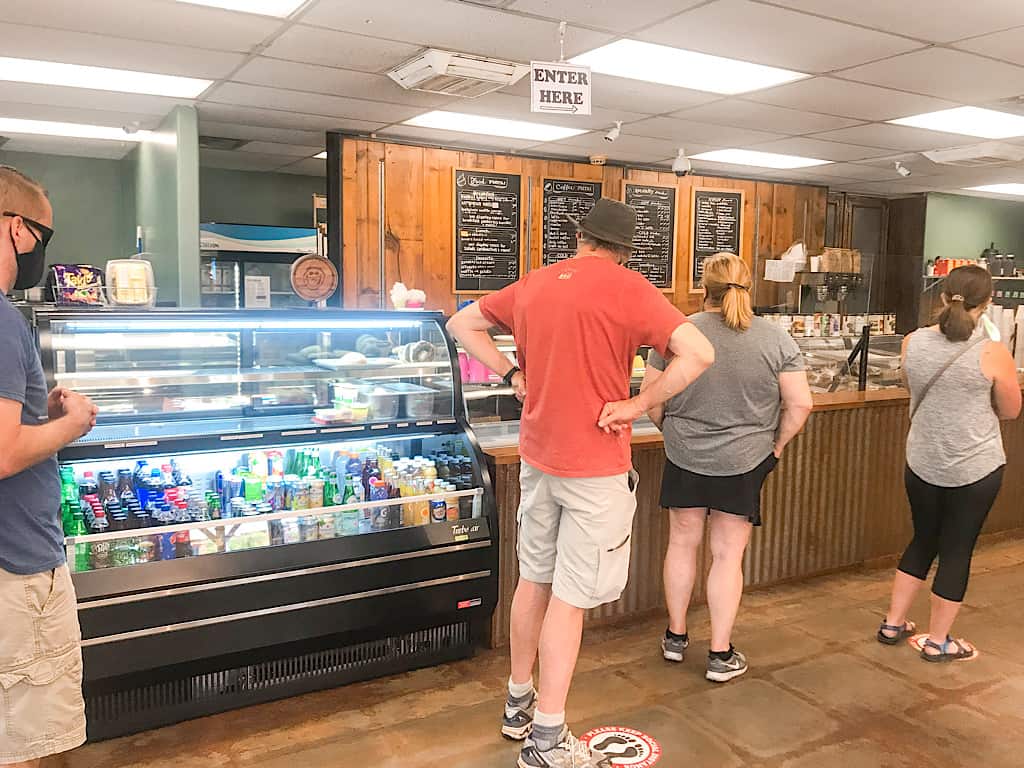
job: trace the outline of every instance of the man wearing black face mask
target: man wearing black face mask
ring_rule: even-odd
[[[45,247],[52,235],[52,209],[41,186],[14,169],[0,166],[0,618],[0,690],[0,765],[36,766],[42,757],[73,749],[85,741],[85,718],[81,687],[82,665],[75,593],[66,563],[60,517],[61,489],[55,453],[84,435],[95,425],[96,407],[87,397],[60,387],[48,393],[37,349],[28,323],[5,297],[12,288],[29,288],[41,280],[45,259]]]

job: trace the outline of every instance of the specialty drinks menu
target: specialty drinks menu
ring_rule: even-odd
[[[545,178],[543,182],[542,211],[542,262],[544,266],[572,257],[576,251],[576,229],[569,217],[579,220],[587,215],[602,194],[602,183],[593,181],[566,180]]]
[[[700,292],[705,260],[717,253],[724,252],[740,255],[743,203],[743,191],[698,188],[693,191],[693,221],[691,269],[691,292]]]
[[[479,293],[499,290],[519,280],[521,260],[520,222],[521,208],[520,204],[521,188],[519,175],[456,169],[454,173],[455,205],[454,257],[455,261],[454,289],[455,293]]]
[[[634,237],[634,254],[626,266],[641,273],[658,288],[672,289],[674,285],[674,264],[676,207],[676,188],[626,183],[625,188],[625,202],[637,211],[637,225]]]

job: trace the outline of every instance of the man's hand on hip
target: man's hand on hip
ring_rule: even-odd
[[[521,371],[517,371],[512,377],[511,384],[517,399],[521,403],[525,402],[527,391],[526,375]]]
[[[638,397],[626,400],[607,403],[602,410],[598,423],[599,428],[603,429],[608,434],[620,432],[629,427],[645,413],[645,407]]]

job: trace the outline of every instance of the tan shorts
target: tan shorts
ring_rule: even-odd
[[[0,765],[33,760],[70,750],[85,742],[86,723],[82,689],[81,637],[74,590],[68,567],[62,566],[54,570],[30,576],[19,576],[0,569],[0,745]]]
[[[635,471],[619,475],[589,478],[568,478],[549,475],[523,461],[520,474],[521,500],[517,518],[518,526],[517,552],[521,577],[532,582],[552,585],[553,594],[570,605],[586,609],[617,600],[628,582],[632,525],[636,504],[635,494],[638,476]]]

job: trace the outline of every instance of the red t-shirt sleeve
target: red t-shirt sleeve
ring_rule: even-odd
[[[518,291],[519,282],[512,284],[501,290],[491,294],[486,295],[479,300],[478,305],[484,317],[494,324],[515,333],[514,320],[514,313]]]
[[[636,335],[634,347],[646,345],[651,346],[667,359],[670,354],[668,350],[668,343],[673,332],[682,324],[688,322],[687,316],[667,300],[663,293],[646,279],[640,279],[634,283],[635,287],[629,303],[637,309],[633,328]]]

